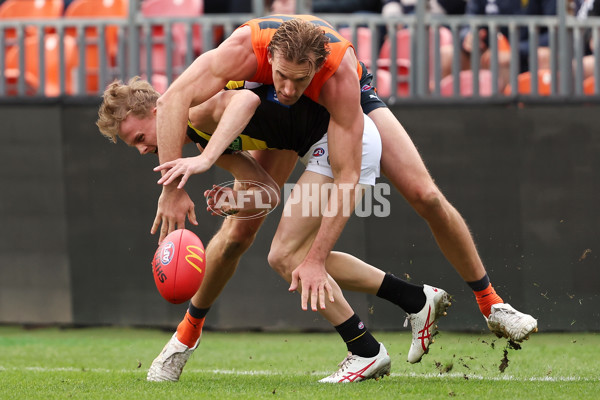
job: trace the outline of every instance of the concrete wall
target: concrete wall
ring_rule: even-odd
[[[98,102],[57,101],[34,104],[3,104],[0,108],[2,155],[0,210],[0,323],[11,323],[95,325],[99,324],[175,326],[187,306],[168,304],[157,293],[149,266],[158,239],[149,234],[160,191],[152,168],[158,161],[152,156],[140,157],[135,150],[107,142],[95,128]],[[598,225],[600,218],[600,136],[596,133],[598,105],[460,106],[414,106],[392,108],[413,138],[438,185],[467,220],[496,290],[508,303],[537,317],[542,330],[600,330],[600,320],[596,305],[600,294],[600,275]],[[442,256],[427,225],[396,192],[390,195],[391,217],[352,218],[337,247],[351,253],[384,270],[416,282],[441,286],[454,295],[454,305],[442,323],[442,329],[477,330],[486,328],[470,290]],[[269,216],[255,243],[243,259],[237,272],[210,313],[207,326],[218,329],[330,329],[318,315],[299,310],[299,295],[287,293],[287,284],[268,268],[266,257],[281,209]],[[401,329],[405,313],[373,296],[349,293],[347,297],[359,315],[374,329]],[[206,244],[222,221],[203,212],[202,191],[212,184],[229,180],[229,175],[217,169],[191,179],[188,190],[196,203],[200,226],[193,229]],[[297,178],[302,169],[298,167],[293,177]]]

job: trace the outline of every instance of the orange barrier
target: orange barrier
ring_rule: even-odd
[[[64,0],[6,0],[0,7],[0,19],[9,19],[16,20],[45,18],[46,19],[52,19],[62,17],[64,6]],[[16,29],[5,29],[5,39],[12,40],[16,38]],[[26,27],[26,36],[36,35],[38,30],[34,27]],[[51,28],[47,28],[46,32],[51,33],[55,31]]]
[[[9,95],[15,95],[19,75],[24,71],[24,79],[26,86],[26,94],[32,95],[38,92],[40,84],[40,61],[38,57],[40,48],[39,37],[35,35],[25,39],[25,69],[21,68],[19,64],[19,56],[20,50],[16,45],[6,52],[6,62],[5,77]],[[57,34],[49,34],[44,39],[45,85],[43,89],[43,94],[49,97],[54,97],[60,95],[60,64],[59,39]],[[76,42],[72,37],[64,36],[65,74],[65,94],[74,94],[74,88],[72,75],[78,63],[78,54]]]

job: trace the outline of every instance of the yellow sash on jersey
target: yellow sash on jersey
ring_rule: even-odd
[[[240,134],[227,148],[234,151],[251,150],[263,150],[270,149],[265,141],[253,138],[243,134]],[[194,130],[196,134],[205,140],[209,142],[212,137],[212,135],[204,132],[196,128],[188,120],[188,126]]]

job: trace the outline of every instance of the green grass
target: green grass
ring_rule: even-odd
[[[392,375],[381,380],[341,385],[327,385],[316,383],[319,378],[333,372],[345,355],[345,347],[336,334],[260,333],[229,333],[205,332],[201,346],[191,358],[179,383],[153,383],[145,381],[147,368],[169,338],[171,334],[154,330],[113,328],[57,329],[24,330],[18,327],[0,327],[0,399],[248,399],[427,399],[461,398],[516,399],[596,399],[600,388],[600,334],[582,333],[556,334],[537,334],[524,343],[521,350],[507,349],[508,365],[503,373],[499,370],[507,343],[491,335],[440,333],[421,363],[412,366],[405,361],[410,341],[410,333],[375,332],[376,338],[385,343],[392,359]]]

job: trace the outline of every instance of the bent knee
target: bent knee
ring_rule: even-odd
[[[289,281],[291,277],[293,266],[291,261],[292,259],[290,252],[285,249],[285,246],[278,244],[274,242],[272,245],[268,255],[268,262],[272,269],[285,279]]]
[[[415,191],[412,196],[408,199],[411,204],[418,214],[427,220],[443,217],[447,216],[447,208],[448,202],[444,196],[437,187],[433,186],[419,189]]]

